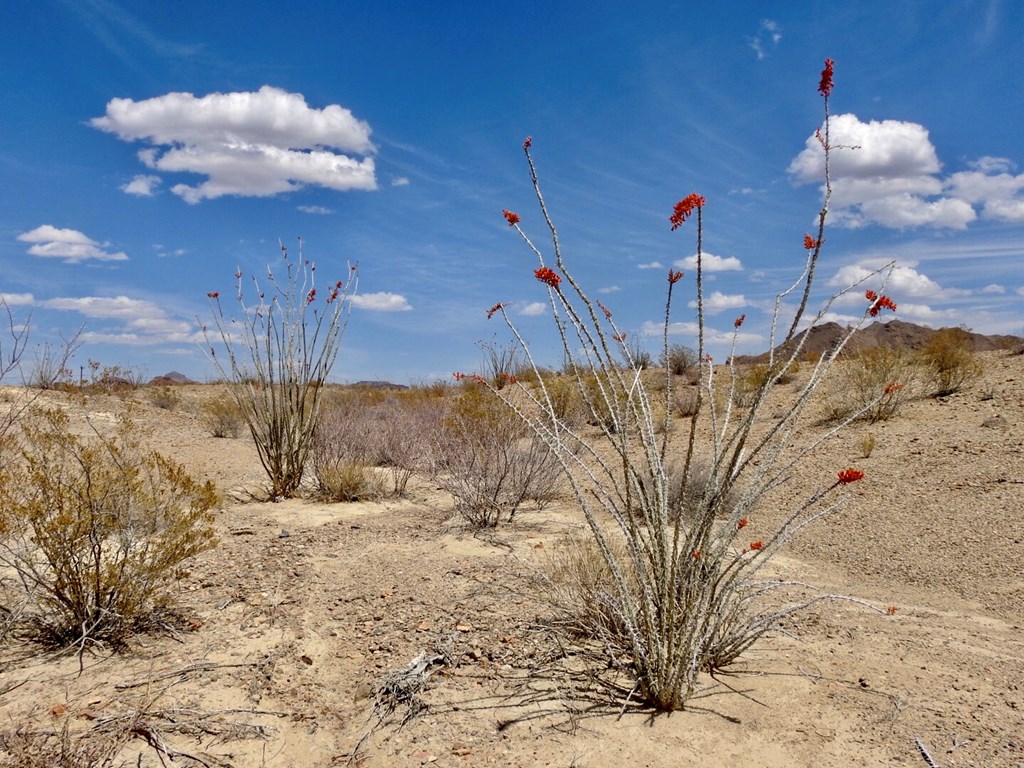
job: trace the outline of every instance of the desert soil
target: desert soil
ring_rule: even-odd
[[[546,609],[534,586],[538,569],[568,531],[582,531],[580,518],[569,501],[518,515],[515,524],[478,537],[451,514],[451,501],[425,478],[415,477],[407,499],[346,504],[246,502],[246,491],[259,487],[262,472],[248,439],[212,439],[189,406],[211,395],[207,386],[181,387],[182,407],[172,412],[152,408],[138,392],[135,414],[156,447],[219,485],[228,500],[216,516],[220,545],[191,562],[175,588],[182,616],[164,631],[138,636],[120,653],[99,646],[57,655],[23,641],[0,647],[0,732],[63,730],[84,741],[123,735],[128,741],[114,765],[321,767],[326,766],[636,766],[926,766],[917,738],[941,767],[1024,767],[1024,356],[986,352],[984,378],[949,399],[915,399],[891,422],[853,426],[804,463],[751,528],[751,538],[781,510],[854,465],[866,473],[841,511],[802,534],[777,562],[779,573],[882,608],[894,606],[892,616],[854,602],[819,603],[750,650],[729,674],[704,680],[705,688],[685,711],[667,715],[644,709],[585,674],[582,658],[544,625]],[[422,654],[431,676],[412,701],[391,701],[395,709],[374,709],[375,689]],[[70,409],[78,425],[110,423],[126,403],[116,397],[46,395],[48,402]],[[859,440],[870,431],[878,444],[864,459]],[[809,422],[804,429],[809,438],[826,428]]]

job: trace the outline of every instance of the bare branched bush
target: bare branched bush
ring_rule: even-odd
[[[926,371],[933,394],[939,397],[950,395],[958,392],[981,375],[983,368],[974,353],[970,337],[966,330],[958,328],[942,328],[934,334],[921,352],[921,360]]]
[[[680,344],[670,344],[667,350],[663,351],[660,357],[660,367],[667,369],[672,375],[690,377],[697,369],[698,365],[696,352],[690,347]]]
[[[381,496],[383,490],[371,467],[377,450],[376,419],[359,396],[330,397],[325,404],[318,418],[309,454],[317,495],[321,498],[332,501],[355,501]]]
[[[558,469],[554,455],[542,439],[532,433],[487,390],[481,387],[464,392],[451,407],[436,435],[433,456],[433,469],[436,483],[454,497],[456,511],[475,528],[490,528],[512,520],[519,509],[530,500],[542,504],[551,499],[557,487]]]
[[[157,453],[144,451],[138,444],[136,427],[126,418],[112,437],[81,438],[71,433],[67,417],[62,411],[37,411],[24,419],[19,456],[0,471],[0,563],[12,569],[38,609],[38,621],[53,640],[64,642],[85,637],[117,640],[160,603],[181,562],[215,545],[211,511],[218,499],[212,483],[199,484],[181,467]]]
[[[300,487],[311,447],[325,383],[338,354],[356,284],[356,268],[350,268],[346,283],[340,280],[319,290],[315,280],[316,265],[303,257],[300,239],[298,261],[291,261],[286,248],[281,245],[283,276],[269,269],[264,283],[252,277],[255,304],[246,299],[241,271],[236,272],[236,300],[242,317],[230,319],[223,312],[218,291],[208,294],[212,304],[216,334],[227,356],[218,357],[212,344],[208,352],[222,377],[231,383],[230,391],[255,442],[258,455],[269,481],[268,495],[272,500],[294,495]],[[208,345],[211,340],[203,329]]]
[[[484,354],[483,373],[493,387],[500,389],[515,378],[517,372],[522,366],[519,348],[513,344],[482,343],[482,341],[479,345]]]
[[[795,505],[778,523],[769,525],[758,506],[766,493],[784,483],[801,461],[846,424],[800,441],[799,423],[813,394],[853,334],[867,319],[896,306],[887,296],[868,292],[864,317],[826,354],[815,358],[811,372],[787,407],[767,413],[767,397],[805,354],[803,327],[819,324],[838,296],[826,300],[816,314],[808,308],[815,271],[821,254],[831,189],[829,166],[831,153],[828,97],[832,87],[832,62],[828,59],[819,89],[825,98],[825,117],[819,132],[826,190],[815,237],[804,235],[804,269],[789,288],[776,296],[765,374],[749,396],[749,407],[737,412],[733,394],[738,376],[733,355],[743,317],[736,319],[724,386],[716,384],[722,369],[712,365],[705,346],[703,223],[704,197],[693,193],[677,203],[670,219],[674,230],[692,217],[696,219],[695,294],[698,324],[699,395],[686,429],[659,429],[659,413],[671,419],[674,376],[666,369],[663,389],[653,394],[639,371],[621,367],[619,360],[631,354],[609,308],[588,296],[566,262],[539,184],[529,138],[523,146],[541,216],[550,234],[550,252],[546,255],[527,234],[517,213],[504,211],[505,219],[540,261],[533,275],[544,284],[564,353],[586,409],[598,426],[597,435],[580,431],[558,418],[543,378],[538,386],[507,388],[494,393],[550,448],[575,496],[608,572],[601,593],[604,626],[622,626],[624,648],[643,699],[656,709],[679,709],[698,691],[700,672],[727,666],[788,614],[828,595],[808,595],[802,586],[764,576],[764,569],[781,547],[802,528],[837,508],[843,499],[835,491],[864,475],[850,468],[821,481],[819,491]],[[663,358],[667,359],[673,289],[684,275],[670,269],[662,335]],[[501,303],[490,314],[500,314],[533,364],[533,355]],[[783,324],[779,315],[787,298],[794,297],[795,311]],[[889,275],[892,265],[870,276]]]
[[[916,395],[918,387],[918,369],[912,355],[901,347],[878,347],[862,350],[840,364],[824,392],[824,416],[826,420],[837,422],[855,418],[873,423],[894,418],[908,400]]]

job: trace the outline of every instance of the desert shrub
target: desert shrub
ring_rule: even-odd
[[[388,394],[373,390],[354,389],[338,393],[326,401],[319,418],[310,454],[310,459],[319,495],[334,500],[353,500],[370,496],[388,495],[405,496],[409,480],[415,471],[428,468],[433,437],[443,416],[445,401],[432,390],[415,390],[400,394]],[[381,473],[372,472],[372,467],[380,467]],[[338,484],[344,480],[349,488],[343,488]]]
[[[695,351],[690,347],[680,344],[670,344],[667,349],[663,351],[660,357],[660,366],[666,369],[674,376],[689,376],[697,369],[697,356]]]
[[[674,411],[675,415],[681,418],[688,418],[697,414],[699,409],[699,392],[694,388],[675,388],[672,394]]]
[[[246,301],[241,272],[237,272],[236,298],[242,318],[226,318],[216,291],[209,293],[217,334],[227,358],[217,357],[215,348],[210,344],[209,353],[221,376],[231,384],[229,389],[255,442],[257,453],[269,480],[268,495],[272,500],[293,495],[299,490],[310,452],[327,378],[336,359],[349,313],[351,296],[356,284],[356,268],[350,268],[347,281],[327,285],[319,294],[315,281],[315,264],[302,255],[301,239],[297,263],[290,260],[286,247],[281,246],[284,276],[279,279],[269,267],[265,285],[252,278],[256,304],[252,306]],[[211,342],[204,327],[204,337]]]
[[[163,385],[161,386],[152,387],[147,390],[147,399],[150,405],[161,409],[173,411],[179,407],[181,399],[177,391],[170,386]]]
[[[22,425],[20,456],[0,471],[0,563],[15,569],[19,580],[40,609],[39,620],[53,640],[66,641],[84,636],[117,639],[166,597],[165,591],[182,562],[215,545],[211,511],[218,499],[212,483],[198,483],[181,467],[159,454],[140,449],[137,429],[129,420],[122,420],[114,437],[80,437],[70,433],[68,418],[62,411],[35,411]]]
[[[791,286],[777,295],[768,338],[773,340],[762,385],[746,410],[737,411],[731,396],[722,398],[705,344],[703,214],[706,198],[692,193],[676,204],[669,219],[674,229],[696,219],[695,288],[700,392],[687,430],[658,430],[659,412],[670,418],[674,377],[668,370],[657,408],[642,376],[621,366],[625,337],[609,309],[590,297],[568,265],[541,189],[529,138],[522,144],[542,223],[550,235],[548,247],[537,246],[513,211],[503,211],[507,223],[539,260],[533,275],[545,286],[559,340],[589,414],[597,416],[597,434],[583,434],[554,418],[544,379],[536,388],[518,386],[493,392],[553,450],[608,572],[600,595],[615,624],[624,627],[622,653],[612,652],[611,664],[625,656],[643,701],[659,710],[679,709],[699,691],[699,675],[728,665],[787,615],[829,595],[807,593],[804,586],[763,578],[763,568],[794,534],[840,505],[837,489],[864,476],[852,467],[821,481],[818,492],[799,501],[775,524],[766,523],[759,507],[767,492],[783,484],[802,460],[836,432],[802,438],[798,425],[815,391],[854,333],[870,318],[897,307],[889,297],[869,292],[863,318],[826,354],[819,357],[790,404],[771,416],[765,412],[768,393],[805,352],[802,328],[820,323],[838,296],[828,299],[816,313],[808,308],[823,243],[831,193],[829,95],[832,88],[832,62],[827,59],[819,89],[825,99],[825,120],[816,134],[823,154],[824,194],[815,237],[804,235],[806,261]],[[675,502],[669,444],[676,435],[681,478],[693,478],[693,467],[707,464],[684,503]],[[662,336],[663,355],[667,357],[674,287],[684,275],[669,269]],[[744,316],[735,319],[728,366],[731,382],[736,382],[735,349]],[[795,309],[780,326],[779,310],[790,297]],[[509,314],[500,303],[492,311],[516,332]],[[891,265],[868,277],[884,283]],[[523,342],[524,355],[534,364],[530,347]]]
[[[824,415],[826,420],[837,422],[850,419],[864,420],[872,423],[888,420],[896,416],[907,400],[913,397],[917,389],[918,373],[913,356],[902,347],[876,347],[862,350],[843,362],[838,368],[824,394]]]
[[[876,445],[876,438],[874,433],[867,432],[861,435],[857,442],[858,447],[863,458],[869,458],[871,455]]]
[[[732,384],[731,398],[734,404],[740,407],[749,407],[760,397],[762,392],[777,385],[792,383],[800,369],[799,362],[787,360],[785,364],[778,364],[772,367],[762,363],[745,366],[738,370]]]
[[[529,432],[516,416],[485,388],[467,390],[452,404],[436,434],[433,455],[433,471],[437,484],[454,496],[456,510],[468,523],[478,528],[490,528],[512,520],[519,509],[528,501],[543,503],[551,499],[557,484],[558,472],[555,457],[541,439]]]
[[[244,415],[237,402],[229,396],[225,397],[217,396],[202,403],[199,410],[200,419],[213,437],[220,438],[237,438],[241,433],[245,425]]]
[[[934,396],[946,396],[958,392],[966,385],[979,377],[982,371],[982,367],[973,351],[971,340],[967,332],[959,328],[944,328],[935,332],[921,352],[921,358]]]
[[[635,370],[646,370],[652,366],[653,360],[651,353],[645,348],[642,338],[638,335],[628,337],[623,346],[623,351],[627,366]]]

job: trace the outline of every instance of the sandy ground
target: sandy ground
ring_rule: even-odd
[[[450,514],[450,501],[425,478],[414,478],[408,499],[354,504],[229,502],[216,516],[221,545],[194,560],[176,587],[184,619],[173,631],[140,636],[122,653],[49,654],[27,643],[0,647],[0,731],[69,729],[75,738],[96,739],[119,730],[130,738],[114,765],[236,766],[546,766],[597,768],[629,766],[927,766],[914,743],[919,738],[939,766],[1024,767],[1024,356],[986,353],[984,380],[945,400],[915,399],[890,423],[854,427],[802,465],[783,494],[797,499],[842,467],[854,465],[868,473],[841,512],[801,536],[778,561],[779,572],[897,611],[890,616],[850,603],[819,604],[752,649],[728,675],[705,679],[706,688],[683,713],[653,714],[606,688],[542,622],[546,610],[534,588],[537,568],[580,521],[569,503],[522,513],[515,524],[486,537],[475,536]],[[259,484],[261,469],[246,439],[212,439],[186,407],[170,413],[142,404],[136,414],[157,447],[230,493]],[[433,674],[412,708],[401,702],[378,726],[370,693],[384,676],[404,668],[423,652]],[[101,421],[125,406],[116,397],[95,396],[70,408]],[[862,457],[858,441],[869,430],[878,440],[870,459]],[[202,386],[182,389],[185,403],[206,397]],[[769,511],[751,527],[771,524]]]

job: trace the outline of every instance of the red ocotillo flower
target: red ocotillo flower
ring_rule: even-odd
[[[738,520],[737,525],[737,530],[740,530],[748,525],[748,518],[744,517]]]
[[[692,213],[696,209],[702,208],[706,201],[704,197],[695,193],[693,193],[675,204],[672,215],[669,217],[673,231],[683,224]]]
[[[526,150],[529,149],[532,145],[532,136],[527,136],[523,143],[523,147],[525,151]]]
[[[610,320],[612,317],[612,312],[599,300],[596,301],[598,307],[602,310],[606,318]]]
[[[888,309],[894,312],[897,310],[897,305],[888,296],[876,294],[872,289],[865,292],[865,297],[872,303],[868,310],[868,314],[872,317],[877,317],[882,309]]]
[[[833,80],[834,68],[834,61],[830,58],[826,58],[818,90],[826,98],[829,96],[834,84]]]
[[[803,244],[804,242],[804,250],[811,250],[817,247],[819,243],[819,241],[813,238],[809,234],[805,234]]]
[[[517,214],[509,210],[503,210],[503,215],[506,220],[510,226],[514,226],[521,221],[521,217]]]
[[[212,292],[208,292],[207,294],[208,298],[215,299],[219,298],[219,293],[218,291],[214,291]]]
[[[734,320],[734,328],[740,328],[745,320],[745,314],[742,314]]]
[[[760,540],[755,541],[751,541],[749,545],[749,549],[754,551],[761,550],[764,546],[764,542]]]
[[[534,271],[535,277],[540,281],[548,285],[553,288],[557,289],[561,281],[561,277],[553,270],[547,267],[541,267]]]
[[[668,281],[670,285],[674,284],[682,278],[684,274],[682,271],[675,271],[670,268],[668,275]],[[672,228],[675,229],[675,227]]]
[[[506,306],[502,303],[497,303],[491,307],[487,312],[487,318],[489,319],[495,314]]]
[[[852,468],[848,468],[838,472],[838,482],[844,485],[859,481],[864,478],[864,472]]]

